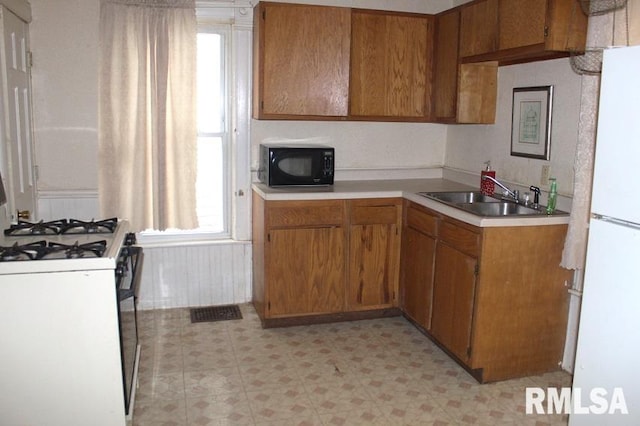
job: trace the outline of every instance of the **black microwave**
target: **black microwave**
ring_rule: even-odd
[[[311,186],[332,185],[334,181],[334,148],[321,145],[282,145],[260,144],[260,164],[258,172],[258,180],[270,186]]]

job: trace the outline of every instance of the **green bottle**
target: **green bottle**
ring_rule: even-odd
[[[556,180],[555,178],[551,178],[549,179],[550,183],[550,189],[548,197],[548,201],[546,211],[547,214],[553,214],[556,208],[557,194],[557,185]]]

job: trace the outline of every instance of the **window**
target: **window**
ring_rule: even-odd
[[[197,83],[198,91],[198,172],[196,185],[197,197],[197,212],[200,228],[193,230],[146,231],[140,234],[140,243],[166,245],[231,239],[237,241],[250,241],[251,224],[250,193],[251,189],[249,125],[250,121],[250,86],[251,82],[252,22],[251,14],[239,15],[246,21],[229,19],[238,9],[216,7],[198,9]]]
[[[228,189],[229,139],[227,120],[227,70],[226,65],[227,35],[223,29],[207,28],[199,31],[197,41],[197,65],[198,155],[196,193],[197,191],[197,214],[199,222],[199,231],[223,234],[228,234],[228,207],[229,193]]]

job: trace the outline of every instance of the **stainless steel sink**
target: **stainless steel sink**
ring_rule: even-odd
[[[479,216],[486,217],[528,216],[533,216],[546,215],[546,211],[543,207],[536,209],[520,204],[511,201],[507,201],[485,195],[478,191],[456,191],[454,192],[423,192],[417,193],[420,195]],[[568,213],[557,210],[553,215],[565,215]]]
[[[480,203],[458,204],[458,207],[462,209],[481,216],[487,216],[494,217],[499,216],[522,215],[536,215],[547,214],[538,210],[513,202],[501,202],[495,203],[492,202],[488,203]]]
[[[485,195],[478,191],[468,191],[464,192],[420,192],[419,194],[423,196],[447,203],[463,203],[467,204],[472,203],[499,203],[500,199]]]

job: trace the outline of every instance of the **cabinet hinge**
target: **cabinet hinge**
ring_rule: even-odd
[[[262,13],[262,19],[265,20],[266,18],[266,10],[263,10]]]
[[[470,359],[471,355],[471,347],[468,347],[466,353],[467,353],[467,357],[469,357]]]
[[[271,307],[270,300],[267,304],[268,309],[270,312]]]
[[[474,268],[474,275],[477,276],[479,275],[479,266],[477,263]]]
[[[270,233],[268,233],[267,236],[267,241],[270,242],[271,240]]]
[[[28,68],[32,68],[33,64],[33,54],[31,51],[27,51],[26,54],[26,64]]]
[[[263,110],[264,110],[264,101],[260,101],[260,109]]]
[[[548,37],[549,33],[549,28],[550,27],[546,26],[544,28],[544,37]]]

